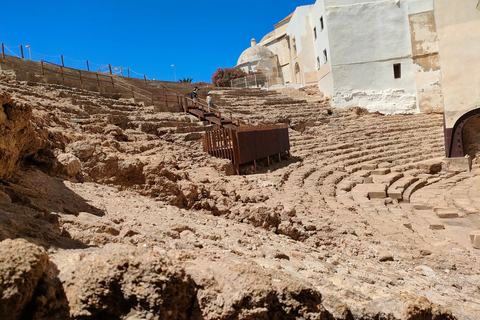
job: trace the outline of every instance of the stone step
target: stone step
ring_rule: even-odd
[[[378,184],[383,184],[387,187],[391,185],[398,180],[404,177],[403,173],[396,172],[392,172],[384,175],[377,175],[373,173],[373,170],[372,173],[373,183]]]
[[[405,189],[402,196],[404,202],[410,202],[410,198],[413,193],[427,184],[427,179],[424,178],[420,178],[419,180],[413,183]]]
[[[387,194],[390,198],[399,200],[403,200],[403,194],[405,190],[406,189],[412,184],[418,181],[420,179],[419,178],[412,176],[408,175],[401,178],[391,184],[387,190]]]
[[[366,184],[356,185],[352,190],[353,196],[354,194],[354,199],[361,197],[369,199],[377,199],[386,198],[387,194],[386,192],[387,188],[385,184],[381,184],[369,183],[371,184]]]

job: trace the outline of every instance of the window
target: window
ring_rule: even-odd
[[[317,59],[317,69],[320,69],[321,64],[320,63],[320,59],[317,55],[316,61]]]
[[[317,37],[317,33],[316,28],[315,26],[313,30],[314,32],[314,38],[316,41]]]
[[[393,66],[394,78],[397,79],[401,78],[401,65],[399,62],[398,64],[394,64]]]
[[[321,30],[322,32],[324,28],[324,24],[323,17],[324,16],[320,17],[320,24]]]
[[[327,50],[325,50],[327,49],[323,50],[323,54],[325,63],[328,61]]]

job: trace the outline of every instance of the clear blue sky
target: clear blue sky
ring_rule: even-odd
[[[20,55],[20,45],[30,45],[32,59],[37,61],[41,59],[60,64],[61,60],[60,55],[64,56],[65,66],[86,69],[85,60],[89,60],[90,69],[95,71],[100,67],[110,64],[115,67],[131,68],[131,76],[145,75],[150,79],[174,81],[174,63],[177,79],[192,78],[194,82],[200,81],[211,82],[211,76],[218,67],[234,67],[241,52],[250,46],[250,39],[254,36],[258,41],[267,33],[273,30],[273,26],[294,11],[297,6],[313,4],[316,0],[226,1],[166,1],[162,0],[112,1],[99,0],[73,1],[40,1],[36,0],[14,1],[3,0],[1,7],[2,16],[0,20],[0,41],[17,55]],[[29,50],[24,48],[25,58],[29,58]]]

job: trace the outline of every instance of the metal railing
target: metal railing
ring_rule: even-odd
[[[278,84],[283,84],[283,76],[281,72],[274,75],[267,75],[263,73],[257,73],[246,75],[246,76],[230,80],[231,87],[252,88],[268,88],[271,86]]]

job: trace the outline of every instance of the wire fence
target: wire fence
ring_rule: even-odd
[[[246,76],[230,80],[230,87],[253,88],[268,88],[271,86],[279,84],[283,84],[283,77],[279,72],[274,75],[268,75],[264,73],[253,73],[255,74],[250,74]]]
[[[103,64],[94,62],[87,60],[81,60],[73,59],[60,55],[47,55],[33,51],[29,45],[23,46],[24,45],[8,46],[2,43],[2,56],[8,54],[16,57],[40,62],[46,58],[53,63],[66,67],[66,61],[68,61],[68,67],[70,68],[91,71],[97,70],[96,72],[106,73],[136,78],[142,78],[146,80],[152,80],[144,74],[139,73],[129,68],[125,68],[121,66],[112,66],[109,64]]]

